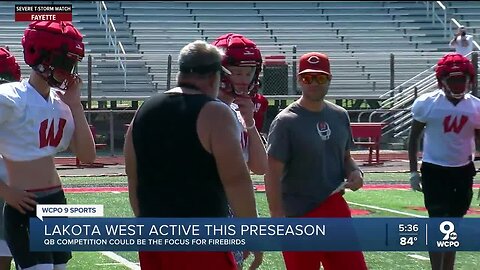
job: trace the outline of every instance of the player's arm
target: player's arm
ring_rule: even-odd
[[[244,120],[247,129],[248,137],[248,144],[249,158],[247,164],[249,169],[256,174],[261,175],[265,174],[267,167],[267,157],[265,147],[258,131],[255,124],[254,117],[254,104],[250,98],[243,97],[239,97],[234,101],[239,107],[240,112]]]
[[[126,134],[124,148],[125,166],[125,170],[127,175],[129,195],[129,199],[132,210],[135,216],[139,217],[139,210],[137,192],[138,179],[137,172],[137,167],[136,156],[133,144],[132,135],[133,120],[132,120]]]
[[[277,116],[272,123],[269,130],[267,147],[268,155],[268,168],[264,178],[268,203],[271,217],[285,217],[284,208],[282,198],[282,192],[281,179],[284,173],[285,167],[291,152],[286,120]]]
[[[359,189],[363,186],[363,173],[351,155],[350,149],[344,152],[346,153],[345,154],[344,163],[347,181],[345,188],[349,188],[353,191],[355,191]]]
[[[247,163],[250,170],[254,173],[258,175],[262,175],[266,173],[267,167],[267,156],[265,146],[259,132],[253,123],[253,127],[247,130],[249,138],[249,159]]]
[[[344,153],[344,158],[343,162],[344,166],[344,174],[347,181],[344,187],[355,191],[359,189],[363,186],[363,173],[356,162],[353,158],[351,154],[351,149],[354,144],[353,136],[351,130],[350,119],[348,114],[345,110],[344,114],[345,124],[348,131],[348,137],[347,142],[344,147],[345,152]]]
[[[246,163],[243,158],[238,129],[237,120],[231,109],[224,104],[219,102],[209,102],[202,109],[199,115],[197,125],[199,137],[205,149],[213,155],[216,163],[218,172],[231,208],[236,217],[257,217],[255,201],[251,179]]]
[[[458,33],[456,33],[450,42],[449,45],[451,48],[454,48],[457,42]]]
[[[264,179],[266,190],[266,194],[270,212],[271,217],[285,217],[282,199],[281,179],[284,169],[285,164],[281,161],[271,155],[268,155],[268,168],[266,173]]]
[[[480,129],[476,129],[474,130],[475,142],[476,148],[477,150],[480,146]],[[477,153],[477,152],[478,151],[474,152]]]
[[[19,190],[13,187],[8,186],[4,181],[0,180],[0,197],[4,199],[6,203],[17,210],[22,214],[26,214],[26,211],[35,211],[35,207],[37,203],[35,200],[36,196],[34,193],[28,192],[23,190]]]
[[[418,143],[425,126],[425,123],[423,123],[414,119],[412,119],[412,123],[409,136],[408,149],[409,162],[410,172],[418,172],[418,162],[417,158],[418,150]]]
[[[95,161],[96,155],[95,143],[89,126],[87,121],[85,115],[83,108],[81,104],[77,106],[71,106],[70,108],[73,116],[75,128],[73,136],[69,146],[71,150],[75,153],[77,157],[81,162],[88,163],[92,163]]]
[[[69,89],[63,94],[59,93],[60,98],[69,106],[72,113],[75,128],[69,147],[76,155],[81,162],[88,163],[94,163],[96,156],[95,143],[90,128],[86,119],[83,107],[80,100],[80,91],[82,82],[79,76],[74,81],[69,84]]]

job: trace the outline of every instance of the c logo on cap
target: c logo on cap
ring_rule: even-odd
[[[308,62],[311,64],[317,64],[321,61],[320,60],[317,56],[312,56],[308,58],[307,61]]]

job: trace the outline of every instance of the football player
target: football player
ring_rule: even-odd
[[[465,57],[457,53],[445,54],[438,62],[435,71],[439,89],[422,95],[415,100],[411,109],[413,119],[409,137],[410,183],[413,190],[423,191],[424,201],[429,217],[463,217],[469,209],[473,194],[472,187],[476,170],[473,162],[475,154],[475,137],[480,128],[480,99],[468,93],[472,89],[475,71],[472,63]],[[429,252],[432,269],[454,269],[455,252]],[[422,132],[424,132],[422,165],[419,173],[417,165],[418,141]]]
[[[212,44],[224,51],[224,57],[222,63],[231,73],[230,75],[222,74],[220,90],[218,98],[231,107],[236,112],[242,134],[242,146],[244,150],[244,156],[250,170],[256,174],[262,175],[265,173],[267,165],[266,158],[266,152],[255,123],[254,116],[254,112],[255,108],[251,98],[258,91],[258,79],[261,71],[262,57],[259,50],[254,42],[241,35],[233,33],[228,33],[217,38]]]
[[[58,152],[70,148],[82,162],[90,163],[94,161],[96,153],[93,138],[86,120],[80,98],[81,80],[74,71],[75,66],[84,57],[84,46],[80,32],[69,22],[41,21],[34,21],[25,29],[22,41],[24,60],[32,69],[29,77],[19,82],[11,82],[0,85],[0,153],[4,158],[7,170],[9,186],[15,190],[33,192],[37,204],[65,204],[66,201],[61,182],[54,163],[54,155]],[[71,256],[71,252],[30,252],[29,247],[29,217],[35,217],[35,210],[22,205],[18,206],[7,204],[4,209],[6,240],[19,269],[64,269]]]
[[[2,211],[0,214],[0,270],[9,270],[11,265],[12,257],[10,250],[5,240],[3,221],[3,208],[6,202],[19,210],[24,212],[22,206],[30,210],[34,210],[35,200],[34,202],[35,194],[23,191],[18,191],[9,187],[6,183],[7,181],[7,173],[3,159],[0,155],[0,208]],[[16,81],[20,81],[21,74],[20,67],[13,54],[10,53],[7,47],[0,47],[0,84]]]
[[[254,118],[255,104],[251,101],[258,89],[258,81],[261,70],[262,58],[260,51],[254,42],[247,38],[239,34],[233,33],[228,33],[217,38],[212,44],[223,50],[224,54],[222,64],[231,74],[223,73],[218,98],[232,108],[236,114],[239,121],[239,132],[241,132],[241,142],[244,158],[247,163],[248,167],[253,173],[261,175],[265,174],[267,167],[267,157],[265,147],[256,125]],[[250,268],[255,269],[260,265],[263,259],[263,253],[257,252]],[[238,267],[241,269],[243,260],[248,254],[242,254],[239,252],[234,252]]]

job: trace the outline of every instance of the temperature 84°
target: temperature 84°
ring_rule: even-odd
[[[404,237],[400,237],[400,246],[413,246],[418,239],[418,237],[416,236],[402,236]]]

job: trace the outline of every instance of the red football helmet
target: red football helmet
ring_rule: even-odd
[[[61,21],[33,21],[27,28],[22,39],[22,43],[25,62],[41,75],[47,82],[50,86],[64,90],[67,89],[68,82],[77,76],[75,69],[76,65],[84,56],[84,47],[82,34],[73,26],[71,22]],[[61,82],[55,78],[59,76],[65,78]]]
[[[10,82],[15,81],[19,81],[21,77],[21,72],[20,67],[15,58],[8,50],[7,48],[0,47],[0,83]]]
[[[444,56],[438,61],[437,66],[435,70],[438,83],[438,87],[449,93],[453,98],[460,99],[464,97],[464,95],[470,91],[473,85],[473,80],[475,76],[475,71],[473,66],[469,59],[460,54],[456,53],[449,53]]]
[[[228,33],[217,38],[212,44],[213,45],[223,50],[225,54],[222,61],[223,66],[255,67],[255,71],[254,76],[248,87],[248,94],[252,96],[258,91],[259,75],[262,68],[262,57],[260,51],[254,42],[240,34],[232,33]],[[231,81],[228,75],[222,74],[220,90],[230,92],[235,95],[237,94]]]

